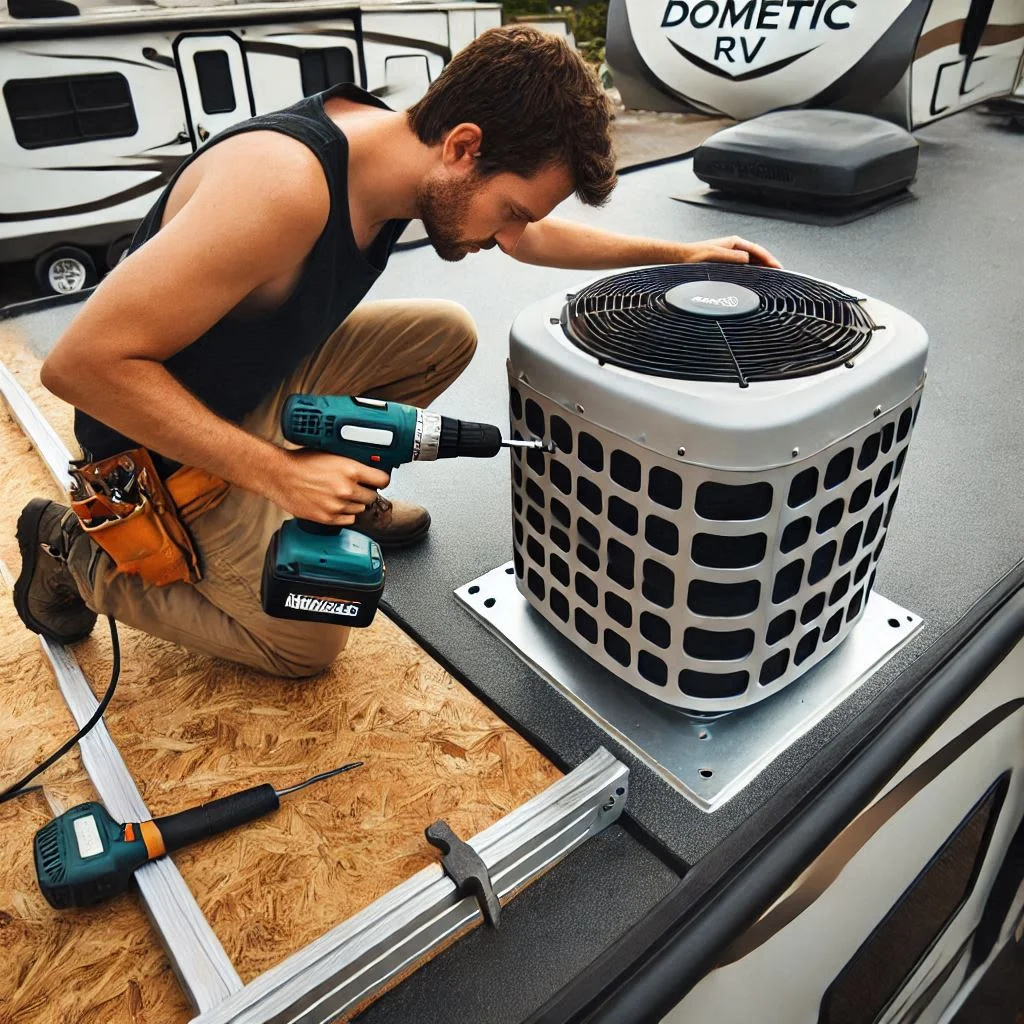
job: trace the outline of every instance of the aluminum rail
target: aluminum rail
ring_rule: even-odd
[[[15,421],[35,447],[60,488],[67,491],[71,481],[68,466],[71,456],[65,444],[17,380],[4,364],[0,362],[0,390]]]
[[[195,1017],[194,1024],[325,1024],[363,1005],[430,952],[438,949],[483,917],[475,898],[458,896],[455,884],[436,867],[425,868],[380,899],[256,979],[217,1008]],[[628,768],[601,747],[589,759],[544,791],[469,841],[486,865],[496,894],[507,899],[593,835],[618,818],[627,797]]]

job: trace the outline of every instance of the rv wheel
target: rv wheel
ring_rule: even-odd
[[[44,254],[37,260],[35,269],[37,283],[45,294],[66,294],[76,292],[95,284],[97,279],[95,263],[86,251],[73,246],[61,246]]]
[[[127,253],[133,239],[133,235],[125,235],[111,243],[107,248],[105,257],[107,268],[111,270],[120,263]]]

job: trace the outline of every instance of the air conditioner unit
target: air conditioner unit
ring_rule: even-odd
[[[599,278],[572,295],[556,295],[522,311],[512,327],[508,366],[512,436],[550,440],[556,451],[515,453],[512,470],[514,564],[518,589],[533,608],[586,653],[629,685],[671,705],[701,711],[728,711],[758,702],[795,681],[843,641],[856,625],[866,604],[896,499],[924,381],[927,335],[915,319],[884,303],[810,277],[749,266],[695,264],[642,269]]]

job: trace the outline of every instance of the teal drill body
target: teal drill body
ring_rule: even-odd
[[[284,439],[304,447],[346,457],[389,473],[404,463],[462,456],[491,457],[499,452],[503,443],[497,426],[458,420],[400,403],[371,398],[295,394],[288,397],[282,410],[281,425]],[[354,530],[289,519],[273,537],[265,559],[261,592],[264,611],[276,617],[360,627],[371,623],[384,586],[385,567],[378,543]]]
[[[138,824],[130,828],[115,821],[99,803],[88,802],[74,807],[39,830],[34,843],[34,855],[37,874],[44,896],[57,910],[73,906],[90,906],[127,889],[135,870],[151,858]]]
[[[400,403],[345,396],[292,395],[287,399],[282,412],[282,430],[285,438],[295,444],[349,458],[389,472],[400,465],[416,459],[417,425],[422,410]]]

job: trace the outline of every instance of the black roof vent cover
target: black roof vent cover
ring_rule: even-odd
[[[866,346],[877,327],[856,297],[830,285],[790,273],[765,268],[717,263],[696,263],[631,271],[602,278],[572,296],[563,307],[562,325],[572,343],[599,360],[641,373],[668,378],[737,383],[786,379],[820,373],[850,360]]]

